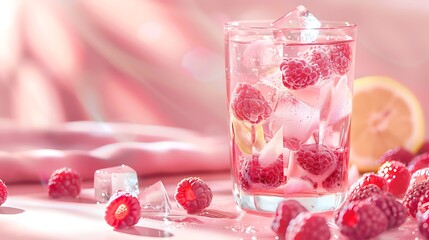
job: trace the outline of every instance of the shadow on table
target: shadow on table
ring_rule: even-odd
[[[165,238],[174,236],[172,233],[162,230],[151,228],[139,226],[135,226],[132,228],[117,230],[119,232],[129,234],[140,236],[151,237]]]
[[[4,207],[0,207],[0,214],[19,214],[24,212],[25,210],[18,208],[10,207],[2,206]]]

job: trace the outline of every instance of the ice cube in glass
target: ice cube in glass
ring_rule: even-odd
[[[280,28],[309,28],[309,30],[299,31],[299,33],[294,40],[300,40],[300,42],[305,43],[312,42],[316,40],[318,35],[318,31],[313,29],[321,27],[321,22],[311,13],[303,6],[301,5],[294,10],[288,13],[271,24],[273,27]],[[276,38],[283,38],[291,40],[291,35],[287,36],[283,35],[281,30],[275,33]]]

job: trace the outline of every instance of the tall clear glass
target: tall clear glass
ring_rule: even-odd
[[[227,93],[229,114],[231,165],[233,184],[233,194],[236,202],[242,209],[260,212],[274,212],[279,202],[288,199],[295,199],[302,203],[309,211],[318,212],[333,210],[339,207],[346,198],[348,172],[350,126],[352,103],[352,84],[354,77],[354,66],[356,25],[342,22],[321,22],[320,28],[281,28],[272,26],[272,21],[248,21],[246,22],[230,22],[225,25],[225,49]]]

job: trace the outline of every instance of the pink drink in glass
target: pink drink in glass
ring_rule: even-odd
[[[231,163],[234,197],[238,205],[245,210],[261,212],[274,212],[279,202],[288,199],[297,199],[308,209],[315,212],[334,210],[339,207],[346,198],[352,96],[352,83],[354,75],[354,57],[356,26],[348,23],[324,22],[317,28],[287,28],[273,27],[270,21],[256,21],[252,22],[232,22],[225,25],[226,72],[231,146]]]

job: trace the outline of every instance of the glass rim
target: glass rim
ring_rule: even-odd
[[[319,21],[322,23],[321,27],[312,28],[298,27],[277,27],[271,25],[277,20],[271,20],[265,19],[267,20],[244,20],[230,21],[225,23],[224,26],[227,28],[238,30],[266,31],[275,30],[297,31],[308,30],[332,30],[349,29],[353,29],[357,27],[357,24],[344,21]]]

